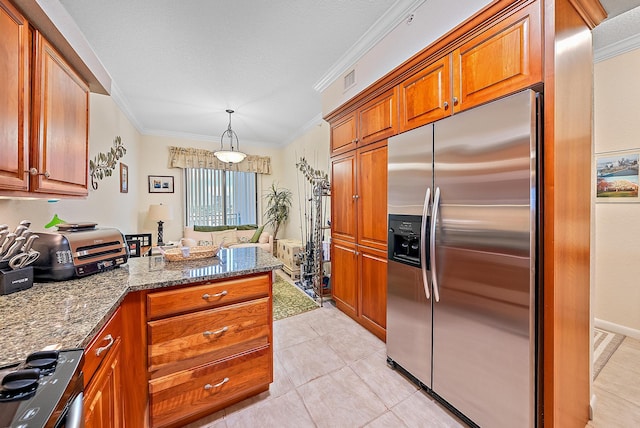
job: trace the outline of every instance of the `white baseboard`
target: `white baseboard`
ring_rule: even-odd
[[[589,419],[592,420],[594,419],[594,414],[596,410],[597,400],[597,398],[595,394],[592,394],[589,407]]]
[[[603,320],[594,317],[594,326],[605,330],[620,334],[634,338],[640,340],[640,330],[635,329]]]

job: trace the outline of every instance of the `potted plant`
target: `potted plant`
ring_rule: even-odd
[[[277,234],[280,226],[288,220],[292,201],[292,193],[290,190],[283,188],[279,188],[275,182],[273,182],[265,197],[268,206],[265,213],[266,223],[274,228],[273,234],[274,246],[277,238]]]

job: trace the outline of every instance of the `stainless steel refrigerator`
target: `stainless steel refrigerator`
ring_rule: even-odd
[[[389,363],[401,367],[412,375],[436,397],[473,424],[484,427],[531,427],[536,425],[537,365],[537,281],[536,272],[538,192],[538,136],[540,132],[540,94],[528,90],[392,137],[388,143],[388,192],[389,242],[387,328],[387,352]]]

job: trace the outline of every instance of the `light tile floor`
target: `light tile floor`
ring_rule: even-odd
[[[358,427],[376,428],[401,427],[464,427],[465,425],[402,375],[387,366],[385,344],[334,307],[332,303],[325,303],[325,307],[274,322],[274,381],[268,391],[227,408],[191,424],[187,428],[292,427],[296,428],[315,427],[347,428]],[[594,420],[588,423],[587,428],[634,427],[640,425],[640,341],[627,337],[602,370],[592,387],[597,399]]]
[[[596,403],[593,420],[586,426],[599,428],[620,427],[640,427],[640,341],[627,336],[611,357],[594,382],[592,393],[596,395]]]
[[[324,307],[274,322],[274,381],[268,391],[227,408],[189,425],[190,428],[290,427],[294,428],[317,427],[345,428],[360,427],[376,428],[393,427],[465,427],[460,421],[398,372],[387,367],[385,344],[326,301]]]

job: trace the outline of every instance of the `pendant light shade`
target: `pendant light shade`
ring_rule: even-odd
[[[244,160],[247,155],[239,150],[239,142],[237,134],[231,129],[231,115],[235,110],[227,109],[226,111],[229,115],[229,122],[227,130],[224,131],[221,137],[221,150],[214,152],[214,156],[224,163],[238,163]],[[225,137],[229,139],[230,150],[224,150],[224,143]],[[234,138],[236,143],[237,151],[234,147]]]

